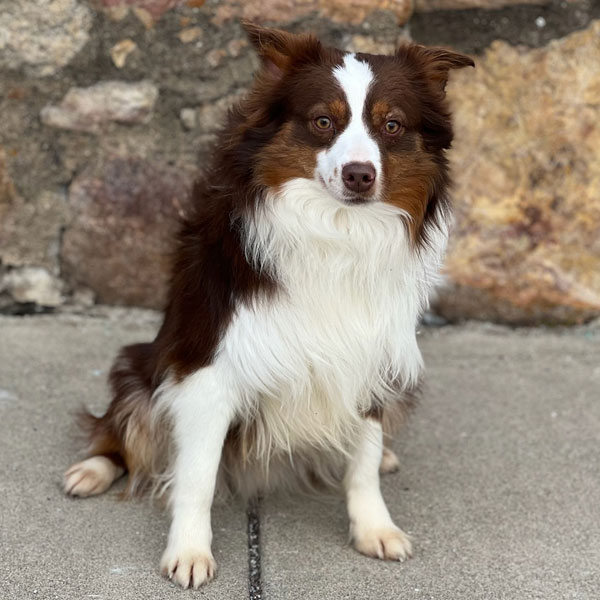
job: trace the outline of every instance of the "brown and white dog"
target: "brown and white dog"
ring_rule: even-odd
[[[263,63],[247,96],[231,110],[209,167],[193,192],[191,211],[180,228],[164,322],[154,342],[123,347],[111,370],[112,401],[104,417],[84,416],[90,456],[65,472],[65,492],[78,497],[102,493],[127,470],[131,494],[153,482],[168,491],[173,518],[160,569],[183,587],[198,587],[213,577],[216,567],[211,551],[210,511],[217,482],[248,496],[294,479],[308,486],[341,483],[346,493],[352,541],[359,552],[384,559],[402,560],[412,554],[409,539],[393,522],[379,490],[379,470],[394,469],[398,459],[383,446],[384,434],[406,407],[423,365],[414,333],[445,250],[449,220],[447,151],[453,135],[445,91],[449,70],[474,64],[470,58],[450,51],[405,44],[392,56],[348,53],[324,46],[311,35],[294,35],[246,23],[247,32]]]

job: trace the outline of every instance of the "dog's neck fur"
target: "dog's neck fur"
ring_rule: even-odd
[[[312,180],[296,179],[287,183],[279,190],[269,192],[257,212],[247,221],[245,245],[247,254],[256,269],[269,271],[287,296],[289,302],[300,310],[314,313],[314,318],[337,321],[342,336],[349,338],[353,327],[366,347],[370,342],[386,349],[390,363],[387,373],[401,378],[405,385],[415,385],[421,364],[416,344],[412,347],[418,318],[427,305],[429,293],[435,283],[446,244],[448,229],[446,219],[440,219],[442,226],[431,226],[429,245],[416,248],[411,241],[407,226],[410,216],[399,208],[380,202],[357,206],[345,206],[331,196]],[[327,322],[313,329],[312,324],[310,330],[328,329]],[[373,351],[370,355],[380,357],[380,352]]]
[[[256,269],[268,271],[278,283],[277,296],[262,300],[260,296],[253,298],[250,305],[239,308],[219,348],[218,359],[237,365],[252,365],[252,369],[238,368],[234,385],[248,395],[248,406],[253,412],[259,397],[260,417],[270,438],[264,441],[263,451],[291,448],[298,441],[314,445],[334,445],[348,438],[348,430],[377,402],[384,403],[394,388],[412,386],[417,382],[422,362],[415,335],[416,324],[434,280],[446,242],[446,228],[432,232],[433,245],[418,249],[411,243],[405,219],[409,217],[398,208],[382,203],[346,207],[309,179],[297,179],[266,195],[258,210],[246,219],[244,240],[247,256]]]

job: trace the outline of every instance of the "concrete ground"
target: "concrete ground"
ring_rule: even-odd
[[[384,563],[358,555],[347,544],[344,502],[268,497],[260,507],[262,579],[262,599],[413,599],[417,600],[600,599],[600,329],[599,325],[565,331],[511,330],[482,325],[425,329],[420,336],[427,367],[425,398],[395,448],[402,462],[401,472],[386,477],[382,487],[393,517],[414,538],[415,558],[403,564]],[[214,510],[214,551],[220,569],[217,580],[200,592],[182,592],[159,576],[157,566],[167,533],[167,520],[160,508],[147,502],[118,502],[117,489],[99,497],[74,501],[61,493],[62,471],[78,456],[70,414],[83,403],[99,411],[107,404],[105,377],[115,351],[121,344],[150,338],[157,326],[156,316],[148,312],[100,309],[95,316],[67,315],[0,319],[0,599],[118,600],[156,598],[248,598],[248,551],[245,508],[241,504],[219,505]]]

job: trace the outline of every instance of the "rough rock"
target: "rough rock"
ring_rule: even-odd
[[[196,126],[197,120],[196,110],[192,108],[183,108],[180,112],[180,119],[185,129],[189,130],[193,130]]]
[[[108,81],[98,83],[87,88],[71,88],[58,106],[49,105],[43,108],[40,115],[43,123],[55,127],[97,133],[101,131],[103,125],[112,121],[127,123],[145,123],[150,120],[155,103],[158,97],[158,89],[153,83],[146,81],[131,83],[116,81]]]
[[[11,208],[15,203],[17,197],[13,182],[10,178],[6,168],[6,154],[3,148],[0,147],[0,224],[4,224]],[[4,238],[0,237],[0,240],[2,243],[0,247],[4,247],[6,242]],[[3,230],[0,228],[0,235],[1,237]]]
[[[575,31],[584,29],[595,19],[600,18],[600,3],[596,0],[552,0],[546,4],[521,3],[513,4],[491,10],[484,8],[474,8],[462,10],[435,10],[416,12],[410,22],[410,35],[417,42],[426,45],[446,46],[468,54],[480,55],[495,41],[500,40],[508,42],[513,45],[522,45],[532,48],[546,47],[552,40],[563,38]]]
[[[353,52],[359,52],[377,54],[393,54],[398,45],[398,40],[389,42],[380,42],[369,36],[361,35],[353,35],[349,43],[346,47],[346,50]]]
[[[244,92],[231,94],[222,98],[215,102],[206,103],[200,106],[196,112],[196,116],[197,124],[204,133],[213,133],[219,130],[223,125],[227,111]]]
[[[76,0],[38,0],[34,3],[29,0],[5,0],[0,11],[0,67],[15,69],[23,67],[33,76],[44,76],[53,75],[59,69],[68,64],[89,40],[89,32],[92,22],[91,12],[89,8]]]
[[[201,38],[203,34],[202,28],[198,27],[190,27],[182,29],[177,36],[182,43],[187,43],[198,42]]]
[[[60,241],[61,231],[68,219],[68,209],[63,195],[49,191],[42,191],[34,201],[27,202],[20,196],[15,194],[11,196],[10,202],[4,202],[0,197],[0,262],[5,265],[16,266],[23,266],[29,264],[42,266],[53,272],[58,271],[58,250]]]
[[[99,5],[107,11],[112,16],[118,20],[124,18],[129,7],[143,11],[150,15],[152,19],[157,19],[165,13],[178,5],[188,2],[190,0],[99,0]]]
[[[398,24],[403,24],[407,22],[413,11],[413,0],[264,0],[260,2],[249,2],[245,0],[225,0],[220,2],[213,18],[213,22],[218,25],[235,19],[244,18],[257,22],[279,22],[284,23],[312,13],[316,13],[333,21],[348,24],[360,24],[372,13],[376,11],[388,11],[393,14]]]
[[[134,6],[132,10],[134,14],[138,19],[145,27],[148,31],[154,27],[156,19],[154,15],[144,8],[139,6]]]
[[[137,49],[137,44],[132,40],[127,38],[127,39],[122,40],[113,46],[110,51],[111,59],[117,68],[121,69],[125,66],[128,56]]]
[[[482,0],[247,0],[0,0],[0,72],[4,84],[0,96],[0,143],[7,155],[8,173],[0,177],[0,271],[11,272],[28,266],[45,268],[51,275],[69,279],[64,291],[67,301],[90,302],[96,290],[101,302],[156,304],[160,286],[154,282],[157,270],[148,256],[170,236],[141,208],[137,218],[125,213],[129,192],[145,195],[148,211],[176,213],[153,197],[154,188],[170,199],[169,188],[188,188],[172,165],[205,164],[219,124],[234,95],[247,86],[259,62],[250,50],[238,19],[244,16],[295,31],[314,31],[325,43],[359,51],[390,52],[400,36],[409,32],[419,43],[445,45],[480,56],[495,39],[538,48],[585,26],[600,15],[596,0],[555,0],[543,5],[502,0],[501,10],[484,10],[499,3]],[[581,109],[582,125],[567,104],[576,73],[584,73],[585,63],[578,64],[557,83],[556,75],[521,66],[532,61],[526,51],[508,49],[517,59],[512,73],[508,61],[494,81],[480,82],[488,57],[473,72],[452,74],[464,83],[463,127],[469,127],[457,172],[467,179],[467,214],[480,205],[468,197],[472,189],[500,209],[509,194],[469,179],[488,176],[483,159],[470,159],[467,146],[498,164],[493,175],[511,181],[513,171],[526,179],[527,167],[508,155],[517,147],[509,144],[505,159],[500,146],[506,124],[492,113],[499,110],[496,94],[507,86],[543,91],[541,79],[546,78],[555,98],[548,101],[544,118],[554,129],[562,112],[569,117],[570,136],[585,138],[580,128],[589,126],[588,111],[595,111],[593,103]],[[61,101],[69,89],[93,91],[98,81],[155,81],[161,96],[134,115],[134,126],[122,126],[105,98],[96,99],[94,109]],[[519,322],[527,316],[521,302],[501,300],[494,284],[475,286],[461,278],[452,295],[444,295],[446,315],[475,315]],[[581,228],[581,240],[572,240],[575,225],[565,225],[555,237],[565,247],[548,258],[553,270],[560,256],[576,265],[573,271],[563,265],[561,276],[574,278],[561,286],[567,290],[596,288],[587,282],[597,270],[597,259],[589,260],[590,275],[584,275],[583,257],[596,252],[590,225]],[[571,142],[575,178],[582,186],[581,198],[588,198],[594,174],[592,142]],[[495,253],[501,236],[496,230],[464,259],[478,280],[488,275],[484,243]],[[514,288],[517,280],[531,282],[533,291],[519,288],[519,298],[528,293],[540,294],[538,276],[522,274],[511,264],[506,279]],[[593,203],[578,207],[578,190],[570,190],[564,203],[578,220],[589,214]],[[450,6],[477,6],[485,9],[415,12],[406,27],[398,27],[415,3],[419,11]],[[540,237],[539,247],[551,253],[541,225],[535,223],[536,211],[528,210],[532,224],[526,226]],[[573,319],[566,292],[565,308],[552,299],[552,318]],[[45,105],[55,105],[58,127],[45,125],[39,117]],[[520,148],[530,148],[538,130],[526,122],[527,132],[519,138]],[[532,264],[532,252],[519,254],[510,246],[504,261],[526,259]],[[546,150],[550,132],[542,131],[536,157],[558,150]],[[110,252],[110,243],[129,257],[124,267]],[[526,192],[542,213],[542,223],[550,222],[536,195]],[[506,228],[521,241],[524,228],[510,223]],[[113,288],[112,268],[126,273]],[[71,231],[70,206],[77,207],[77,216]],[[105,167],[118,179],[114,185],[101,170]],[[472,111],[490,111],[490,117],[472,117]],[[559,181],[555,188],[566,193],[568,182]],[[501,281],[500,266],[488,281]],[[119,207],[104,199],[118,196]],[[464,219],[459,197],[459,227]],[[537,119],[523,110],[523,120]],[[98,230],[84,229],[93,220]],[[542,178],[538,186],[553,187]],[[551,59],[562,64],[555,52]]]
[[[83,173],[72,183],[69,192],[69,201],[73,215],[73,222],[64,235],[61,255],[64,275],[72,287],[86,287],[96,291],[98,302],[160,308],[163,302],[168,270],[168,257],[178,216],[183,214],[193,176],[192,169],[171,167],[135,158],[115,158]]]
[[[46,307],[55,307],[63,304],[62,289],[63,283],[42,267],[26,267],[19,269],[13,269],[3,275],[0,279],[0,296],[7,294],[12,300],[22,304],[31,303]],[[0,305],[4,301],[0,299]]]
[[[425,12],[435,10],[456,10],[473,8],[496,9],[512,5],[527,4],[538,4],[540,5],[549,3],[553,0],[415,0],[415,10]]]
[[[12,267],[30,264],[44,267],[53,272],[58,271],[58,249],[61,230],[68,218],[66,202],[60,194],[45,190],[39,193],[38,197],[28,202],[17,192],[6,170],[4,153],[0,147],[0,264]]]
[[[441,296],[436,308],[447,318],[470,317],[517,323],[580,322],[600,314],[600,44],[600,20],[584,30],[531,51],[501,42],[494,43],[477,64],[477,69],[454,74],[448,90],[455,110],[456,142],[451,156],[457,181],[455,192],[456,225],[446,265],[450,285]]]

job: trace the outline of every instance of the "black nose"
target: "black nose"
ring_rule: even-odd
[[[371,163],[352,162],[345,165],[342,170],[342,178],[345,186],[351,191],[359,193],[368,191],[374,184],[376,177],[376,171],[374,167]]]

